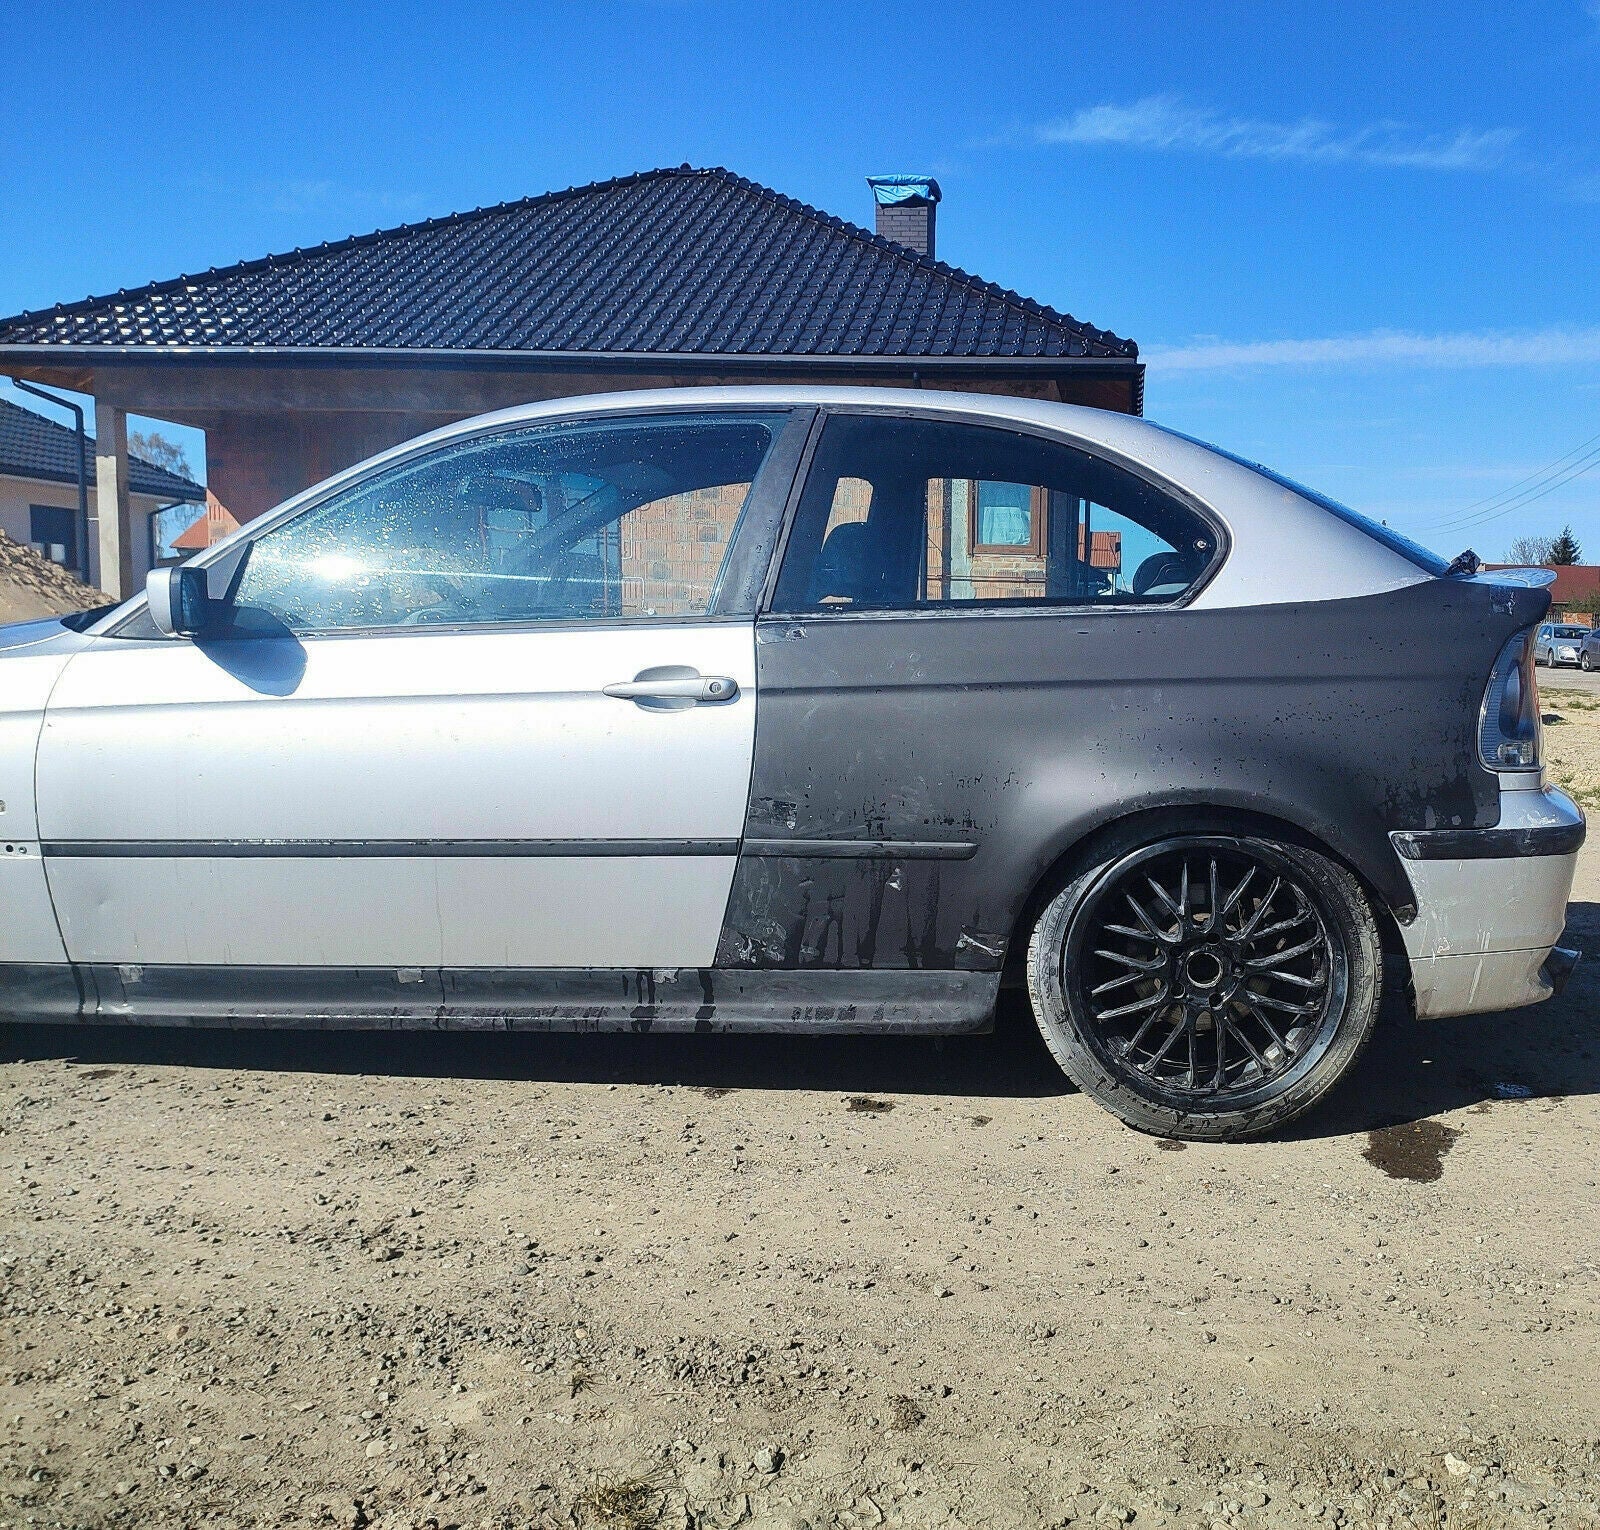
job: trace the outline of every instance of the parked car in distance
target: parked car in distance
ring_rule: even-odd
[[[1390,973],[1423,1018],[1504,1009],[1545,998],[1576,958],[1557,947],[1584,823],[1578,808],[1544,781],[1533,640],[1550,602],[1541,570],[1473,575],[1305,488],[1141,419],[1041,401],[879,389],[722,388],[594,397],[510,409],[410,441],[287,502],[114,609],[1,633],[0,794],[7,806],[0,989],[12,1017],[168,1024],[922,1032],[985,1030],[1003,983],[1026,989],[1043,1039],[1070,1078],[1135,1128],[1176,1136],[1227,1139],[1276,1128],[1326,1095],[1363,1051]]]
[[[1591,672],[1600,666],[1600,627],[1586,629],[1578,650],[1578,665],[1584,672]]]
[[[1585,641],[1590,635],[1590,628],[1573,624],[1545,623],[1540,626],[1535,645],[1535,661],[1555,668],[1563,663],[1582,666],[1582,653]]]

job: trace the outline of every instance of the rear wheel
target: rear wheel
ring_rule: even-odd
[[[1029,980],[1034,1012],[1046,1044],[1071,1079],[1130,1126],[1160,1135],[1213,1140],[1252,1136],[1279,1127],[1324,1097],[1353,1064],[1373,1032],[1381,995],[1381,948],[1372,910],[1353,875],[1326,857],[1305,847],[1256,838],[1185,834],[1127,851],[1067,883],[1041,916],[1029,946]]]
[[[1580,668],[1585,672],[1592,672],[1593,666],[1590,650],[1586,647],[1580,652],[1579,663]]]

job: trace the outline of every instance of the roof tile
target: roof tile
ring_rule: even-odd
[[[752,355],[1137,357],[1137,345],[721,169],[659,169],[375,233],[0,320],[0,345],[204,345]]]

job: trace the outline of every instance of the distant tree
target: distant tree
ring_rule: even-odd
[[[1548,563],[1555,538],[1532,535],[1518,536],[1511,544],[1506,554],[1508,563],[1526,566],[1540,566]]]
[[[148,432],[130,432],[128,436],[128,446],[130,453],[169,472],[185,478],[193,478],[184,448],[153,430]]]
[[[1549,556],[1550,564],[1558,566],[1574,565],[1579,563],[1581,558],[1581,550],[1569,524],[1566,525],[1551,545]]]

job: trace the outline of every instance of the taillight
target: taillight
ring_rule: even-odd
[[[1485,765],[1496,771],[1539,768],[1542,760],[1542,726],[1534,661],[1533,628],[1513,637],[1505,646],[1495,664],[1483,698],[1480,726],[1480,755]]]

